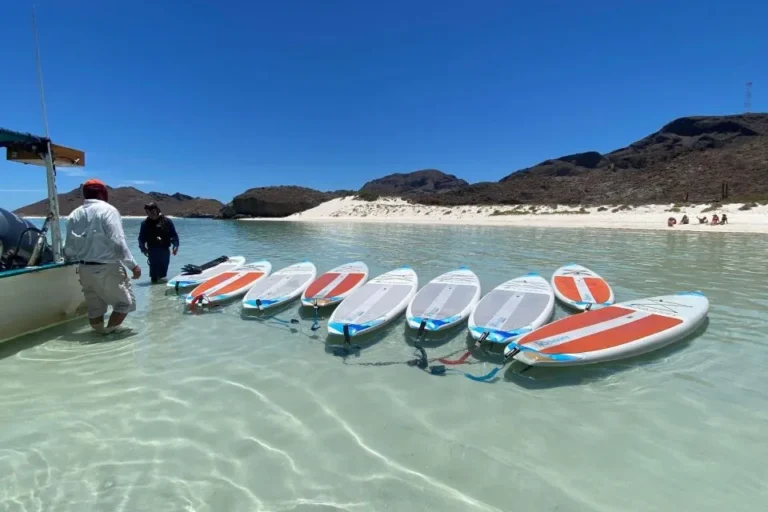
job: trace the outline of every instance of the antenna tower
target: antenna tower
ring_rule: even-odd
[[[745,113],[749,113],[751,111],[752,103],[752,81],[747,81],[745,89]]]

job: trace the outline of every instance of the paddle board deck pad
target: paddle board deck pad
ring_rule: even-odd
[[[553,275],[551,284],[557,299],[573,309],[584,311],[612,305],[615,301],[613,290],[603,278],[591,270],[575,263],[571,263],[556,270]]]
[[[534,272],[503,282],[481,299],[470,315],[468,326],[471,336],[476,340],[484,337],[486,342],[500,343],[526,334],[546,324],[553,317],[555,297],[553,290],[547,280]]]
[[[316,277],[316,266],[310,262],[301,262],[281,269],[256,283],[246,294],[243,299],[243,307],[247,309],[256,309],[263,310],[276,307],[299,297]]]
[[[625,302],[561,319],[528,334],[509,344],[505,349],[504,354],[531,366],[563,366],[605,362],[644,354],[680,340],[694,332],[705,321],[709,307],[709,300],[700,292],[684,292],[673,295],[661,296]]]
[[[301,301],[304,306],[314,307],[315,303],[319,307],[331,306],[339,303],[361,286],[365,284],[369,274],[369,270],[366,264],[362,262],[351,262],[337,267],[325,273],[312,282],[302,295]]]
[[[481,288],[479,279],[472,271],[464,266],[456,270],[445,273],[432,280],[428,284],[418,291],[409,304],[406,313],[407,322],[410,327],[416,329],[422,329],[433,332],[450,328],[467,319],[470,313],[480,300]]]
[[[234,256],[225,261],[198,274],[186,274],[182,273],[176,276],[167,282],[167,286],[173,288],[186,288],[199,285],[216,276],[222,273],[234,270],[245,264],[245,257],[241,256]]]
[[[224,272],[207,280],[207,281],[193,289],[185,298],[185,302],[189,304],[196,300],[201,301],[204,305],[222,302],[238,297],[246,293],[260,280],[271,274],[272,266],[269,261],[259,261],[242,265],[234,270]]]
[[[345,330],[349,337],[364,334],[384,326],[404,312],[417,291],[418,287],[418,278],[414,270],[409,267],[402,267],[380,275],[369,281],[349,295],[333,312],[328,322],[328,333],[336,335],[345,335]]]

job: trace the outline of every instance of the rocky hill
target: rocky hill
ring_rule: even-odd
[[[224,205],[219,201],[194,197],[178,193],[170,195],[157,192],[146,193],[132,187],[122,187],[114,188],[108,187],[110,204],[114,205],[123,216],[145,216],[144,208],[145,204],[153,201],[157,203],[164,214],[179,217],[206,218],[215,217]],[[67,215],[77,207],[81,205],[83,200],[79,187],[69,192],[59,195],[60,215]],[[47,216],[47,200],[43,200],[36,203],[17,209],[14,213],[29,216]]]
[[[417,194],[428,194],[461,188],[469,185],[466,181],[434,169],[429,169],[406,173],[396,173],[365,183],[359,192],[389,196],[405,196]]]
[[[742,201],[768,198],[768,114],[747,114],[728,116],[708,116],[680,118],[666,125],[656,132],[628,146],[604,155],[597,152],[587,152],[545,161],[535,166],[512,173],[499,181],[474,184],[441,194],[420,194],[415,200],[422,203],[443,205],[540,203],[545,204],[630,204],[680,202]],[[727,198],[722,195],[723,183],[727,183]]]
[[[349,194],[349,191],[323,192],[308,188],[296,186],[274,186],[266,187],[252,188],[237,196],[219,212],[219,217],[226,219],[249,217],[285,217],[315,207],[324,202],[334,198]]]

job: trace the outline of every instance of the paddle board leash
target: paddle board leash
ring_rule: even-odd
[[[417,340],[421,339],[424,335],[425,330],[427,325],[427,321],[426,320],[422,320],[417,332]]]
[[[445,358],[438,359],[438,361],[446,365],[457,365],[464,364],[471,355],[471,350],[480,347],[490,334],[490,331],[485,331],[481,336],[459,359],[453,360],[449,360]]]
[[[352,354],[358,354],[361,349],[360,345],[355,345],[351,344],[351,338],[349,330],[349,324],[344,324],[343,327],[344,343],[342,347],[338,347],[333,349],[333,355],[344,358]]]
[[[314,314],[313,323],[310,330],[315,331],[321,328],[319,321],[319,310],[317,300],[315,297],[313,305]]]
[[[515,348],[508,353],[509,354],[504,355],[504,361],[497,367],[493,369],[484,375],[477,376],[465,373],[464,375],[468,378],[475,381],[480,382],[487,382],[493,379],[502,370],[509,360],[513,360],[514,356],[521,351],[520,347],[515,346]],[[531,366],[527,366],[518,373],[523,373],[531,368]]]
[[[189,305],[190,311],[196,312],[198,305],[202,309],[206,305],[205,303],[207,300],[207,305],[211,305],[210,299],[203,293],[193,298]]]
[[[300,320],[293,318],[287,320],[279,318],[275,315],[265,317],[265,320],[275,321],[285,325],[298,324]],[[262,308],[262,303],[260,299],[255,299],[255,303],[258,309],[259,313],[263,314],[265,312]]]

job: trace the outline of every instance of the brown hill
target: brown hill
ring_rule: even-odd
[[[108,187],[110,204],[114,205],[123,216],[145,216],[144,208],[145,204],[153,201],[157,203],[164,214],[179,217],[197,217],[206,218],[216,216],[223,205],[219,200],[198,198],[178,193],[172,195],[156,192],[146,193],[132,187],[122,187],[114,188]],[[83,198],[79,187],[71,191],[58,196],[61,216],[67,215],[82,204]],[[47,216],[47,200],[43,200],[18,209],[13,212],[23,216]]]
[[[387,196],[399,196],[420,193],[428,193],[439,192],[469,186],[466,181],[434,169],[429,169],[406,173],[397,173],[367,182],[360,190],[361,193],[375,194]]]
[[[597,152],[587,152],[545,161],[535,166],[512,173],[496,183],[478,183],[440,194],[421,194],[415,199],[420,203],[445,205],[474,204],[558,203],[565,204],[628,204],[678,202],[743,201],[768,198],[768,113],[725,116],[708,116],[680,118],[668,124],[655,133],[629,146],[604,155]],[[727,198],[722,195],[724,181],[728,187]]]

